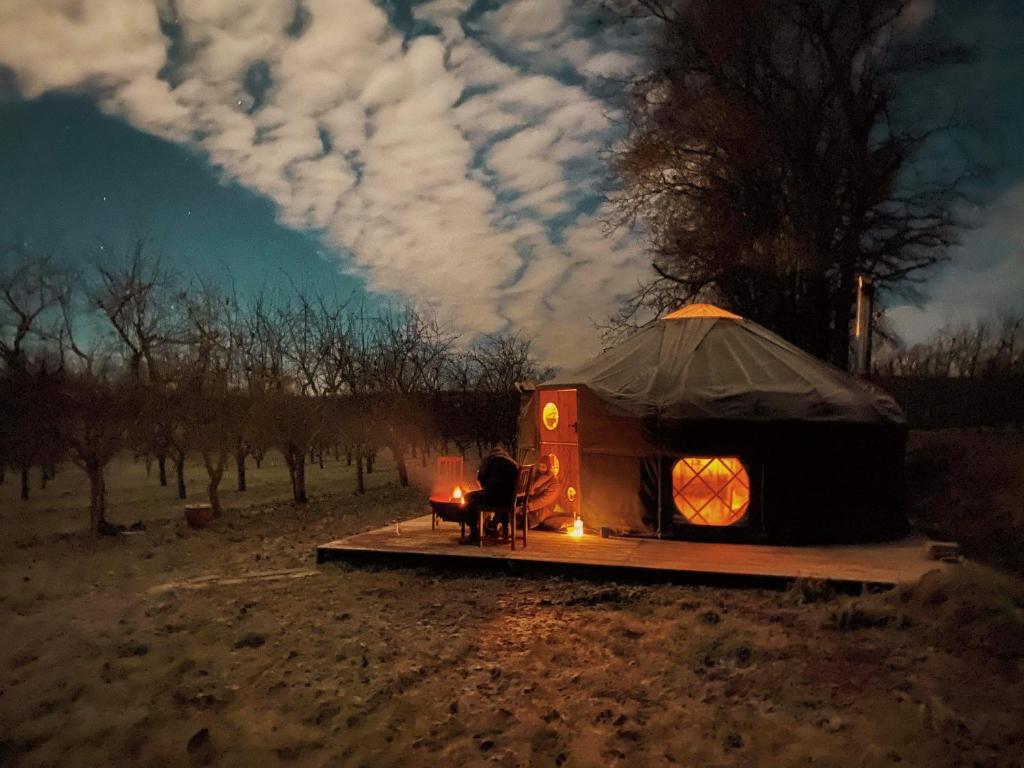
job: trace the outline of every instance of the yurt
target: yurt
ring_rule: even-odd
[[[790,543],[877,540],[905,533],[903,473],[907,427],[902,411],[889,395],[811,356],[761,326],[715,306],[692,304],[655,322],[588,363],[528,393],[520,418],[520,455],[555,454],[561,492],[556,512],[582,518],[585,528],[617,534],[727,541],[770,541]]]

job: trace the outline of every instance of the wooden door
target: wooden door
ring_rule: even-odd
[[[561,487],[561,494],[557,506],[561,511],[576,516],[581,512],[577,393],[575,389],[540,390],[539,415],[540,454],[555,454],[557,462],[557,474]]]

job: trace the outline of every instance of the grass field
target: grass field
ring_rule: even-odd
[[[206,503],[207,474],[200,460],[192,456],[186,463],[186,501],[179,500],[172,462],[167,462],[168,485],[162,488],[158,483],[156,462],[152,462],[147,473],[146,461],[123,456],[111,464],[106,473],[108,520],[124,525],[139,521],[169,520],[182,517],[186,503]],[[19,499],[20,477],[9,470],[5,484],[0,485],[0,509],[6,518],[5,525],[12,525],[23,535],[42,535],[82,531],[88,524],[89,485],[85,473],[70,463],[59,466],[57,477],[41,488],[41,470],[36,468],[31,471],[30,499],[26,502]],[[227,509],[292,503],[291,488],[287,468],[280,453],[268,452],[259,469],[251,458],[247,461],[247,491],[237,492],[237,477],[233,461],[229,462],[220,486],[222,505]],[[325,467],[306,464],[306,483],[310,496],[342,496],[352,493],[356,487],[354,467],[346,466],[343,455],[339,461],[325,457]],[[368,489],[377,489],[396,480],[389,454],[385,452],[365,480]],[[421,469],[418,460],[408,460],[414,478]]]
[[[273,457],[249,477],[251,491],[225,493],[226,515],[205,531],[188,530],[172,485],[161,489],[140,463],[120,462],[110,477],[111,521],[146,523],[144,533],[96,539],[85,536],[84,475],[69,467],[25,505],[9,477],[0,497],[0,766],[438,766],[661,766],[1021,766],[1024,762],[1024,585],[1014,577],[974,565],[884,594],[844,597],[811,583],[783,592],[601,583],[564,579],[313,565],[315,544],[424,512],[422,490],[398,488],[393,470],[382,460],[365,497],[353,496],[354,478],[343,462],[308,469],[309,505],[296,509],[280,459]],[[202,470],[189,468],[190,499],[201,500]],[[963,477],[942,468],[934,484]]]

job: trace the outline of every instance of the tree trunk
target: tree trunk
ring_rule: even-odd
[[[353,453],[351,447],[346,447],[346,466],[351,466],[353,459]],[[2,471],[0,471],[0,482],[2,482]]]
[[[182,452],[175,457],[175,467],[177,479],[177,491],[179,499],[187,499],[185,478],[184,474],[185,454]]]
[[[831,363],[844,371],[849,370],[851,335],[850,328],[853,318],[857,292],[856,285],[856,276],[851,272],[847,275],[844,271],[837,294],[834,310],[835,316],[835,327],[832,336]]]
[[[294,499],[296,492],[296,472],[294,456],[291,447],[283,452],[284,457],[288,471],[293,497]]]
[[[307,501],[307,497],[305,485],[305,455],[304,451],[299,450],[295,452],[294,471],[294,501],[298,504],[305,504]]]
[[[86,469],[90,484],[90,532],[94,535],[99,535],[105,522],[105,485],[103,467],[95,462],[89,462]]]
[[[20,496],[21,500],[27,501],[30,497],[29,488],[29,467],[25,466],[22,466],[21,471],[21,481]]]
[[[357,448],[356,459],[356,495],[365,495],[365,480],[364,475],[363,452],[361,448]]]
[[[212,460],[208,452],[202,453],[209,480],[207,488],[209,501],[213,516],[217,518],[221,517],[222,509],[219,494],[219,485],[222,479],[227,456],[226,448],[218,451],[216,463]]]
[[[1,460],[0,462],[0,485],[4,484],[5,480],[5,466]]]
[[[237,490],[241,492],[246,490],[246,451],[240,446],[236,451],[237,486]]]
[[[320,469],[324,469],[324,451],[321,449],[318,453],[318,465]]]
[[[367,450],[365,458],[366,460],[366,474],[372,474],[374,470],[375,456],[375,451],[371,449]]]
[[[221,504],[219,496],[219,484],[220,480],[219,478],[215,480],[211,479],[208,484],[208,497],[214,519],[221,517]]]
[[[161,487],[165,487],[168,485],[166,465],[166,455],[161,452],[157,457],[158,467],[159,483]]]
[[[253,451],[253,454],[257,469],[260,469],[264,455],[262,450]]]
[[[47,485],[49,478],[48,468],[45,463],[41,468],[41,477],[40,488],[45,489]]]
[[[409,482],[408,470],[406,464],[403,445],[392,445],[390,448],[395,460],[399,479],[399,483],[401,487],[409,487]]]

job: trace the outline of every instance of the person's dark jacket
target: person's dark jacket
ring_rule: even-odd
[[[480,466],[478,473],[478,480],[481,485],[481,503],[503,507],[511,507],[518,475],[518,465],[507,452],[500,449],[494,449],[486,456]]]

